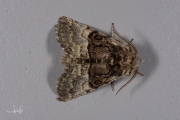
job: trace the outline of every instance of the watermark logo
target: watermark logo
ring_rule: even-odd
[[[17,113],[21,114],[23,111],[22,107],[24,106],[20,106],[19,108],[14,105],[13,106],[14,111],[13,109],[13,111],[5,110],[9,113]]]

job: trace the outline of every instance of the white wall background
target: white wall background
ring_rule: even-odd
[[[113,1],[107,0],[100,1],[94,0],[52,0],[0,0],[0,104],[0,120],[89,120],[180,120],[180,29],[180,0],[114,0]],[[139,71],[144,73],[145,77],[137,76],[132,83],[115,96],[116,91],[112,93],[110,85],[104,87],[89,94],[65,103],[56,101],[55,85],[56,81],[61,75],[63,71],[63,66],[59,61],[62,50],[56,40],[54,30],[54,26],[61,15],[70,17],[80,22],[85,23],[109,35],[110,35],[111,25],[113,21],[118,32],[129,39],[134,38],[134,43],[138,50],[141,57],[144,61],[141,65]],[[117,91],[129,78],[120,79],[115,85],[115,90]],[[22,106],[23,112],[12,113],[15,105],[18,109]]]

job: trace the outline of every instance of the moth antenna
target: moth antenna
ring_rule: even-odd
[[[125,83],[117,92],[115,95],[117,95],[120,91],[121,90],[125,87],[135,78],[138,73],[136,70],[133,76],[132,76],[130,80]]]
[[[122,36],[116,32],[116,30],[114,26],[114,23],[112,23],[113,30],[115,34],[121,38],[126,42],[133,47],[137,54],[138,52],[136,48],[132,43],[132,41],[135,39],[133,39],[130,41]]]

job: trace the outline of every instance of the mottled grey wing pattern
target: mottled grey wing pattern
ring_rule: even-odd
[[[89,92],[93,90],[89,85],[88,78],[88,76],[86,72],[85,75],[82,75],[81,71],[83,71],[81,68],[84,68],[79,65],[76,66],[70,67],[70,68],[65,70],[65,71],[59,79],[57,85],[57,91],[59,95],[58,100],[61,101],[65,102],[83,95],[87,94],[87,92]],[[89,71],[86,69],[85,69],[83,70],[85,71]]]
[[[57,91],[59,95],[59,98],[56,98],[60,101],[67,101],[83,95],[93,90],[89,85],[88,82],[89,77],[88,74],[89,64],[81,64],[84,60],[88,60],[89,59],[89,55],[87,47],[88,47],[88,40],[83,37],[82,38],[82,33],[87,34],[83,32],[85,28],[86,29],[87,29],[87,25],[76,22],[76,21],[64,16],[62,16],[61,18],[60,16],[58,23],[55,28],[56,30],[57,38],[60,43],[61,46],[64,50],[65,51],[63,59],[63,63],[64,63],[66,67],[65,71],[59,79],[57,85]],[[77,63],[79,62],[80,64]]]
[[[61,47],[64,49],[65,53],[65,55],[66,59],[77,58],[83,57],[84,58],[89,58],[88,50],[87,48],[88,44],[88,40],[82,37],[82,32],[83,34],[84,29],[87,29],[87,25],[79,23],[74,20],[64,16],[62,16],[61,18],[60,16],[58,23],[55,28],[56,30],[57,38],[60,43]],[[65,62],[66,62],[70,62],[66,60]],[[68,64],[70,63],[66,63]]]

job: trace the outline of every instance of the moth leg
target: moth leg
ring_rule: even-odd
[[[111,29],[112,33],[112,37],[116,39],[124,41],[128,43],[132,43],[131,42],[133,39],[130,41],[126,39],[119,34],[117,32],[114,26],[114,23],[112,23]]]
[[[112,38],[119,40],[121,43],[123,40],[123,39],[119,37],[116,33],[115,26],[114,28],[114,23],[112,23],[111,30],[111,34]]]
[[[130,43],[132,43],[134,39],[131,39]]]
[[[111,82],[111,86],[113,92],[114,90],[114,82],[115,81]]]
[[[134,39],[130,39],[132,40],[127,44],[127,46],[132,43]]]

